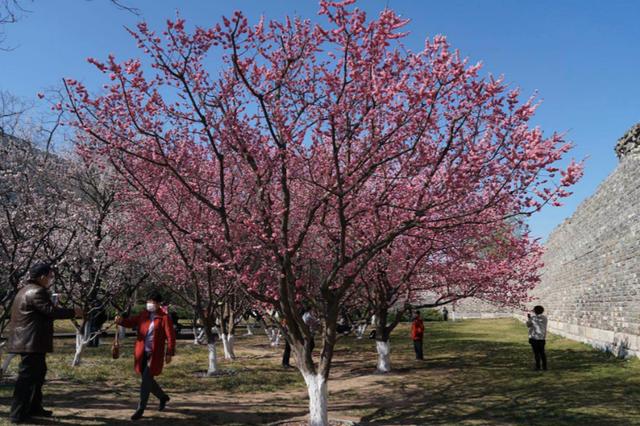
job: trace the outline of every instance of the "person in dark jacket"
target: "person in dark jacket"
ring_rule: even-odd
[[[159,292],[153,291],[147,296],[146,309],[136,316],[127,318],[115,317],[116,324],[129,328],[137,327],[137,337],[134,350],[135,366],[135,371],[142,376],[140,391],[140,400],[137,409],[131,417],[134,421],[140,419],[144,414],[150,394],[153,393],[159,400],[159,411],[163,411],[170,398],[162,389],[156,381],[154,377],[161,374],[164,363],[169,364],[175,353],[176,338],[174,326],[170,316],[160,305],[162,298]]]
[[[176,335],[179,335],[181,331],[181,326],[179,323],[179,316],[176,310],[171,307],[172,306],[167,306],[167,312],[169,312],[169,314],[173,323],[175,330]]]
[[[48,290],[54,278],[54,274],[50,265],[45,263],[37,263],[30,269],[29,278],[26,284],[17,294],[12,304],[11,317],[7,343],[7,352],[18,354],[22,357],[15,386],[10,414],[11,423],[23,423],[31,417],[50,417],[52,412],[43,408],[42,404],[43,400],[42,389],[47,370],[46,361],[46,353],[53,352],[53,319],[69,319],[82,316],[81,308],[71,309],[64,309],[55,307],[51,300]]]
[[[288,339],[287,339],[285,335],[285,347],[282,358],[282,367],[286,369],[291,368],[290,362],[291,350],[291,346]],[[286,334],[287,328],[287,324],[286,319],[283,319],[281,323],[282,325],[283,330]]]

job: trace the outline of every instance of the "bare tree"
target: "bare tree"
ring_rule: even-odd
[[[8,51],[13,50],[13,47],[9,47],[5,45],[6,38],[5,29],[6,26],[18,22],[24,13],[30,12],[24,8],[21,1],[17,0],[0,0],[0,51]]]
[[[15,46],[10,46],[6,44],[7,40],[7,36],[5,30],[5,26],[17,23],[26,14],[31,13],[31,11],[25,8],[25,1],[19,0],[0,0],[0,51],[10,51],[15,49]],[[120,10],[125,11],[139,17],[141,13],[140,9],[129,5],[125,2],[121,0],[107,0],[113,5]]]
[[[71,205],[69,191],[65,188],[63,176],[68,165],[64,160],[57,158],[43,167],[46,156],[44,152],[34,147],[30,142],[4,134],[0,139],[0,155],[3,159],[0,166],[0,334],[7,325],[13,299],[31,265],[38,259],[56,262],[66,253],[75,237],[73,226],[69,225]]]
[[[19,132],[21,131],[21,125],[25,120],[27,113],[33,106],[7,91],[0,91],[0,136],[9,135],[19,136]]]

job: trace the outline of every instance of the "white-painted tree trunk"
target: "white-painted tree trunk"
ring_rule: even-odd
[[[234,351],[234,336],[231,334],[221,334],[221,339],[223,344],[224,356],[226,360],[232,360],[236,359]]]
[[[254,335],[253,330],[253,324],[251,324],[247,323],[246,326],[247,330],[246,335],[250,335],[250,336]]]
[[[377,371],[381,373],[387,373],[391,371],[390,356],[390,341],[384,342],[380,341],[376,341],[376,347],[378,356]]]
[[[368,324],[364,323],[366,324],[361,324],[357,327],[356,332],[356,338],[361,340],[366,332],[366,331]]]
[[[265,328],[265,331],[269,340],[271,347],[275,347],[279,345],[280,334],[280,330],[274,327],[267,327],[269,328]]]
[[[227,334],[227,343],[229,354],[231,357],[231,359],[236,359],[236,356],[234,350],[235,340],[235,336],[232,334]]]
[[[84,348],[87,342],[83,333],[79,331],[76,331],[75,352],[71,365],[73,367],[79,366],[81,363],[81,359]]]
[[[328,426],[328,396],[327,381],[320,375],[302,372],[306,384],[307,384],[309,399],[309,426]]]
[[[208,376],[212,376],[216,374],[218,371],[217,360],[217,356],[216,352],[215,341],[214,343],[210,343],[206,346],[208,346],[208,359],[209,363],[207,373]]]

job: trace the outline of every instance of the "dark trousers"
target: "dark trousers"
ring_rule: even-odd
[[[544,340],[529,339],[529,342],[532,348],[535,357],[536,369],[540,369],[542,364],[542,369],[545,370],[547,369],[547,363],[545,351],[545,345],[546,341]]]
[[[146,352],[143,356],[142,363],[143,370],[142,375],[142,380],[140,390],[140,400],[138,409],[145,410],[151,393],[160,400],[166,400],[168,397],[155,380],[150,371],[148,364],[150,360],[149,356]]]
[[[44,383],[47,370],[45,353],[26,353],[21,355],[21,362],[19,366],[19,371],[14,390],[13,399],[10,415],[13,420],[22,420],[29,416],[43,410],[42,403],[43,398],[42,393],[42,387]]]
[[[291,346],[289,342],[285,340],[285,348],[283,354],[282,361],[282,365],[285,366],[290,366],[290,364]]]
[[[414,348],[416,356],[416,360],[422,360],[424,359],[423,354],[423,341],[424,340],[421,339],[417,340],[413,340]]]

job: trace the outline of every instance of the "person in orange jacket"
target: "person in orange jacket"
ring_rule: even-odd
[[[423,344],[424,326],[423,322],[421,318],[420,311],[416,311],[414,317],[411,329],[411,337],[413,341],[416,358],[418,360],[423,360]]]
[[[153,377],[161,374],[165,361],[169,365],[175,353],[176,339],[175,331],[171,317],[160,305],[162,298],[158,291],[153,291],[147,296],[146,309],[138,315],[127,318],[115,317],[116,324],[129,328],[137,327],[137,337],[134,350],[135,366],[135,371],[142,376],[140,391],[140,401],[137,409],[131,417],[132,420],[138,420],[143,416],[151,392],[160,400],[159,411],[163,411],[170,398],[161,388]]]

